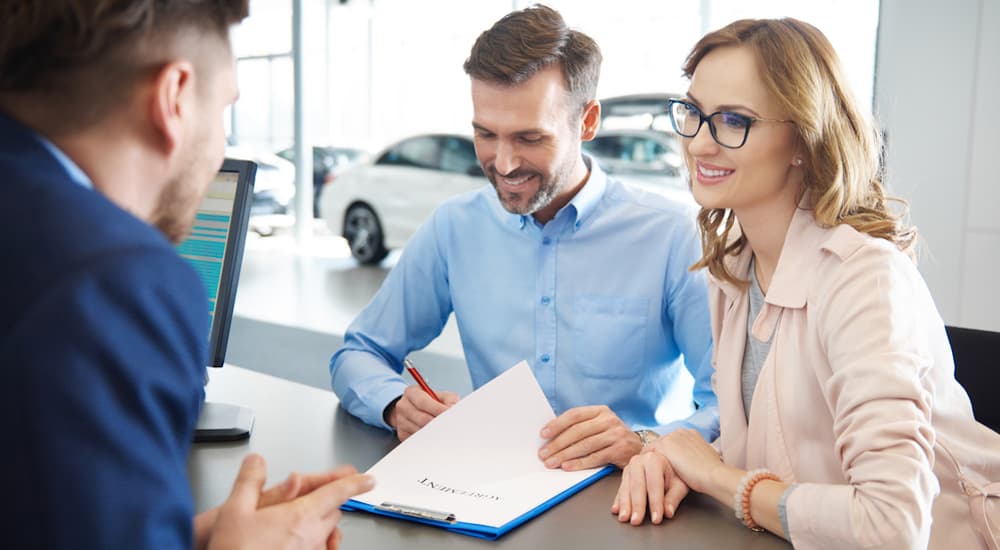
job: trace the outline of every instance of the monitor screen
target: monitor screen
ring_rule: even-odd
[[[250,212],[253,183],[257,166],[251,161],[226,159],[199,206],[191,232],[185,241],[177,246],[177,252],[194,266],[204,284],[208,297],[209,335],[209,351],[208,366],[221,367],[224,361]]]

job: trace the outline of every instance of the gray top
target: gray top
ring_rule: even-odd
[[[749,271],[750,275],[749,302],[749,308],[747,328],[747,336],[742,365],[742,395],[745,414],[748,421],[754,391],[759,375],[771,346],[770,338],[763,342],[755,338],[752,334],[753,324],[763,306],[765,297],[761,289],[755,273],[754,259],[751,259]]]

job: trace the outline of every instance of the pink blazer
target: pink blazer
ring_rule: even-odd
[[[725,462],[745,469],[768,468],[788,483],[799,483],[786,502],[790,538],[795,548],[946,548],[950,550],[987,548],[974,526],[969,499],[958,479],[956,461],[968,479],[995,492],[1000,480],[1000,436],[974,420],[968,396],[954,378],[954,365],[944,325],[923,280],[912,261],[888,242],[862,234],[847,225],[823,229],[808,210],[799,210],[794,214],[763,308],[752,326],[754,336],[764,340],[773,333],[771,348],[757,382],[747,423],[741,396],[741,369],[747,329],[748,301],[745,291],[710,276],[710,302],[715,349],[713,386],[719,399],[722,432],[717,444]],[[751,254],[748,247],[730,263],[732,273],[746,277]]]

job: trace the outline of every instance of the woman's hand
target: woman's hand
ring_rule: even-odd
[[[688,494],[688,487],[675,473],[669,460],[662,454],[651,447],[647,447],[639,454],[634,456],[623,470],[621,483],[611,508],[612,514],[616,514],[620,522],[629,522],[633,525],[639,525],[643,522],[648,505],[651,521],[658,525],[664,517],[672,518],[680,501]]]
[[[688,429],[680,429],[672,432],[660,438],[653,444],[653,448],[667,458],[675,473],[687,486],[696,491],[703,493],[709,492],[710,483],[718,468],[722,467],[723,463],[719,454],[712,446],[708,444],[696,430]]]

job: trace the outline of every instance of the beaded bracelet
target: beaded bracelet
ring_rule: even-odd
[[[735,517],[740,520],[750,529],[756,532],[764,531],[753,519],[750,513],[750,496],[755,485],[762,480],[768,479],[780,482],[781,480],[777,475],[765,469],[756,469],[747,472],[745,476],[742,478],[734,495],[734,501],[733,505],[734,509]]]

